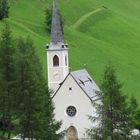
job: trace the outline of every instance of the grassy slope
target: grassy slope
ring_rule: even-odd
[[[140,86],[139,81],[140,73],[139,69],[140,69],[139,61],[140,57],[139,55],[140,51],[140,14],[138,14],[140,9],[140,0],[115,0],[111,1],[105,0],[58,0],[59,4],[62,14],[65,18],[66,25],[65,28],[65,40],[69,43],[70,47],[69,51],[69,55],[71,70],[80,69],[85,67],[96,81],[100,84],[101,75],[103,72],[104,66],[111,60],[117,69],[118,75],[121,80],[124,84],[124,91],[129,94],[136,94],[140,103],[140,94],[139,96]],[[11,0],[10,19],[7,20],[11,25],[13,32],[14,36],[25,36],[30,35],[34,41],[39,56],[44,67],[44,73],[46,70],[46,63],[45,48],[45,44],[49,42],[49,35],[45,32],[44,27],[44,8],[50,4],[52,0]],[[0,30],[2,26],[4,24],[0,21]],[[102,7],[106,5],[107,9]]]

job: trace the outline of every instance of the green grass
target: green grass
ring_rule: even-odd
[[[58,6],[61,12],[65,19],[65,41],[70,45],[69,53],[69,57],[71,70],[86,68],[89,72],[95,81],[100,85],[100,80],[101,80],[105,65],[110,61],[114,64],[119,78],[124,85],[123,92],[130,95],[134,93],[140,104],[140,93],[139,95],[140,87],[140,61],[140,13],[139,15],[140,7],[140,0],[114,0],[110,1],[106,0],[58,0]],[[39,57],[42,63],[43,68],[45,77],[47,72],[46,59],[45,44],[49,42],[50,39],[49,34],[47,34],[45,30],[44,15],[44,9],[52,4],[52,0],[11,0],[10,18],[6,20],[10,23],[13,34],[14,37],[21,36],[25,37],[29,35],[33,40]],[[0,31],[3,26],[3,22],[0,22]]]

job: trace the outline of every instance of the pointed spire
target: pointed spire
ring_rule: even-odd
[[[57,8],[56,1],[57,0],[53,0],[53,11],[52,18],[51,33],[51,43],[55,44],[62,43],[63,43],[63,39],[61,26],[60,23],[60,19]]]

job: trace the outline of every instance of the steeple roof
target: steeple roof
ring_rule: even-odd
[[[57,0],[53,0],[53,11],[52,18],[51,33],[51,43],[54,44],[63,43],[63,38],[62,31],[60,23],[60,18],[58,12],[56,1]]]

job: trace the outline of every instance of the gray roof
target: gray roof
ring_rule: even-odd
[[[83,70],[74,71],[70,73],[77,83],[83,90],[91,100],[97,100],[98,98],[98,94],[96,93],[100,92],[100,89],[99,88],[94,81],[90,76],[86,70],[85,69],[81,69]]]
[[[60,43],[64,42],[63,41],[62,31],[60,23],[60,19],[57,8],[56,1],[57,0],[53,0],[53,10],[52,19],[51,34],[51,43],[55,44]]]
[[[47,45],[47,50],[51,51],[56,50],[66,50],[68,46],[67,44],[64,44],[63,39],[62,31],[60,23],[60,19],[57,8],[56,0],[53,0],[53,5],[52,18],[51,33],[51,41],[49,45]]]

